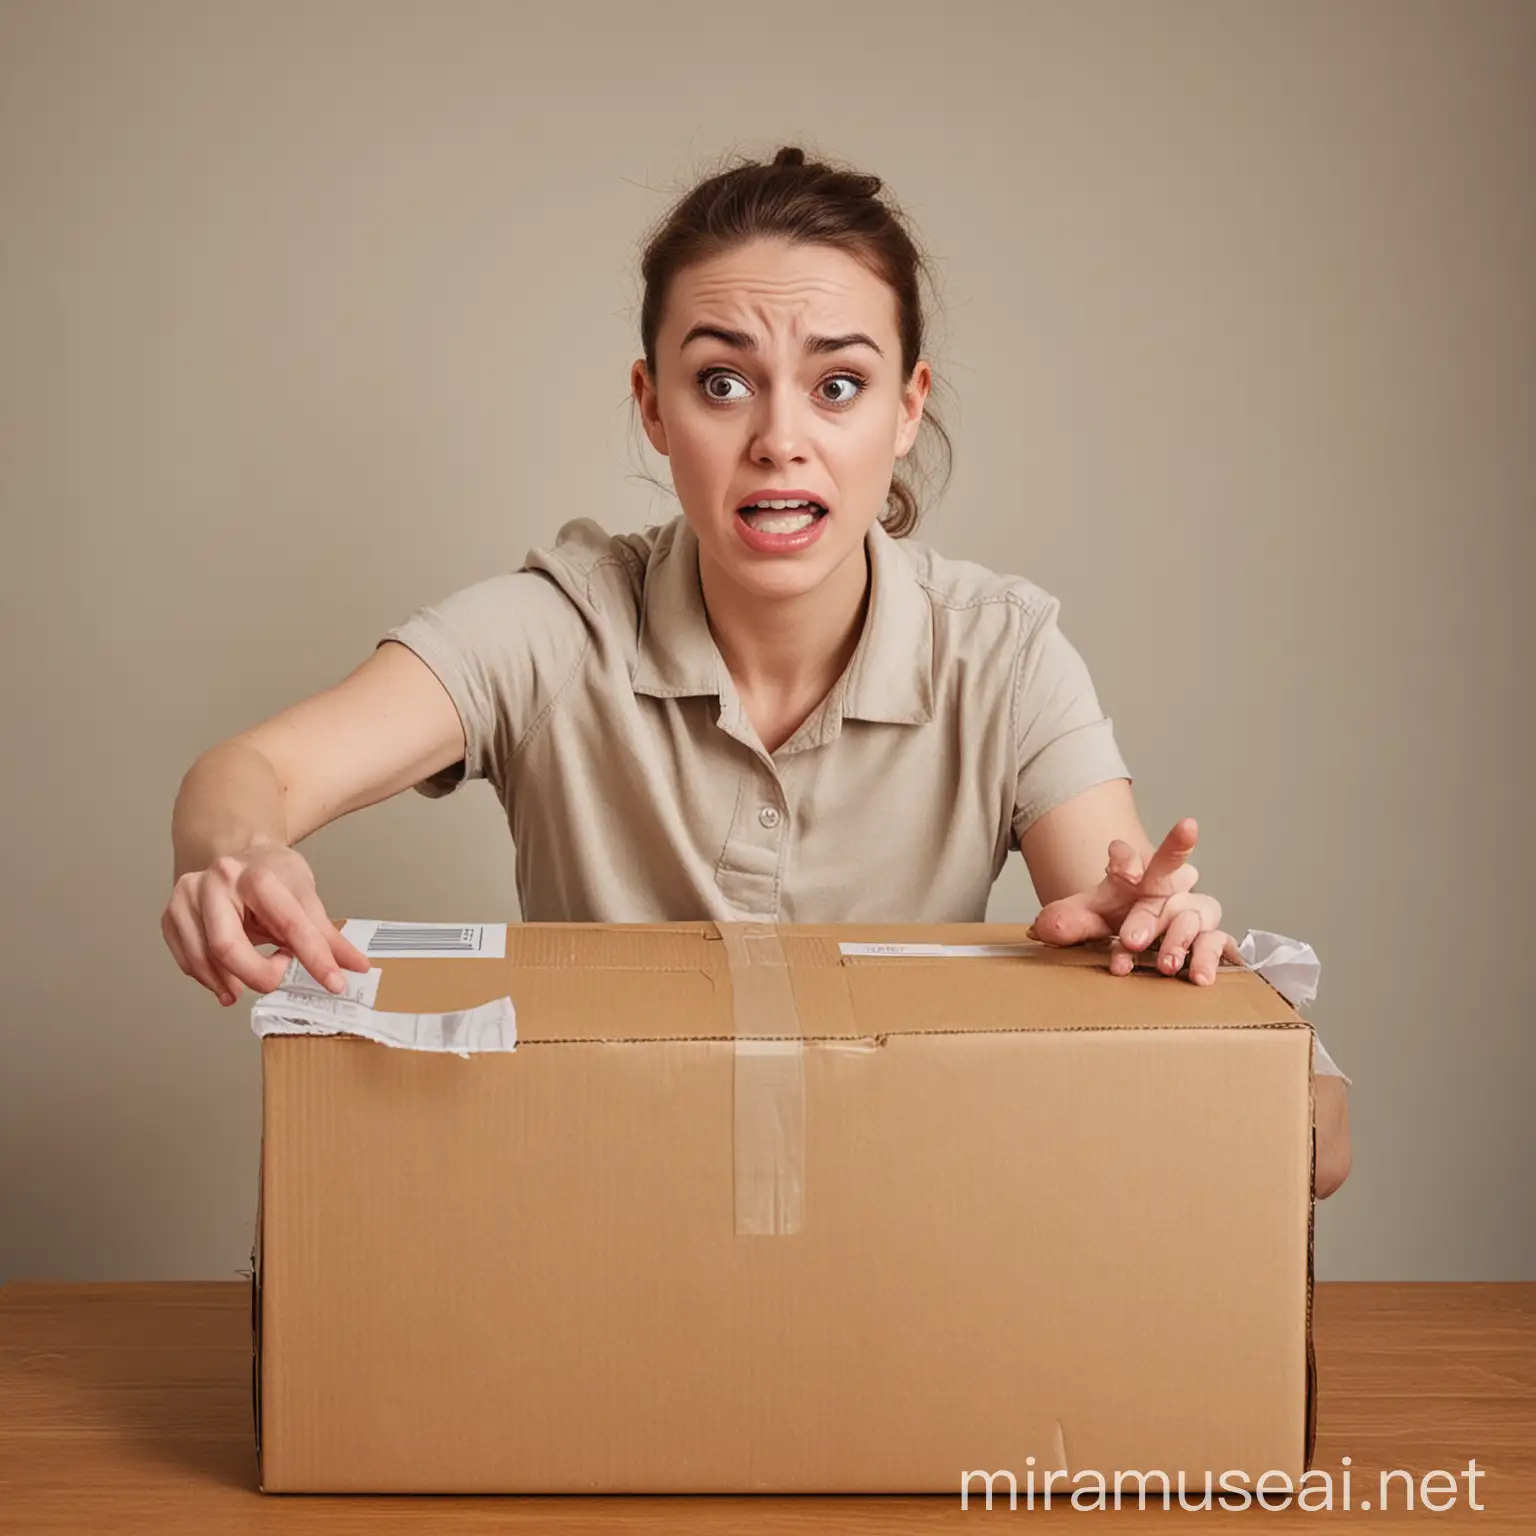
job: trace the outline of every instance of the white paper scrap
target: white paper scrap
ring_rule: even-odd
[[[507,923],[417,923],[364,919],[349,919],[343,924],[342,935],[370,958],[505,958]]]
[[[1320,981],[1320,961],[1310,945],[1275,933],[1250,929],[1237,947],[1246,966],[1260,974],[1298,1011],[1316,999]],[[1316,1075],[1340,1077],[1348,1086],[1353,1081],[1339,1069],[1314,1031],[1313,1069]]]
[[[1320,962],[1310,945],[1277,934],[1250,929],[1237,947],[1246,966],[1260,973],[1297,1009],[1316,999],[1320,974]]]
[[[362,974],[338,967],[344,983],[344,992],[340,994],[333,993],[316,979],[295,956],[290,959],[289,966],[276,991],[345,999],[369,1008],[374,1006],[383,973],[382,968],[374,967]]]
[[[516,1046],[516,1018],[510,997],[502,997],[470,1009],[439,1014],[383,1012],[323,991],[320,995],[280,989],[260,996],[252,1005],[252,1030],[257,1034],[357,1035],[388,1046],[468,1057],[473,1052],[512,1051]]]

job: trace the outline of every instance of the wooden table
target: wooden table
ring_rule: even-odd
[[[987,1514],[978,1497],[962,1512],[957,1495],[921,1497],[385,1497],[266,1495],[256,1492],[250,1394],[249,1291],[244,1283],[16,1284],[0,1287],[0,1532],[286,1533],[428,1531],[827,1532],[915,1532],[979,1521],[995,1529],[1022,1520],[1081,1529],[1087,1521],[1137,1519],[1134,1503],[1122,1511],[1009,1510],[1004,1499]],[[1342,1455],[1351,1456],[1351,1511],[1151,1511],[1152,1519],[1268,1531],[1303,1531],[1345,1522],[1379,1533],[1434,1522],[1444,1531],[1536,1532],[1536,1284],[1320,1283],[1316,1291],[1315,1336],[1321,1389],[1315,1467],[1330,1472],[1341,1500]],[[1405,1497],[1398,1478],[1391,1512],[1360,1509],[1362,1498],[1376,1504],[1378,1474],[1392,1468],[1458,1473],[1456,1502],[1448,1511],[1395,1512]],[[1474,1457],[1479,1472],[1471,1494],[1485,1509],[1471,1510],[1465,1468]],[[1430,1486],[1437,1501],[1450,1495],[1442,1484]]]

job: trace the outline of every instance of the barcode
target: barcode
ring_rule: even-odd
[[[505,959],[507,923],[409,922],[351,918],[343,925],[343,935],[366,955],[381,958],[452,958]]]
[[[380,922],[369,941],[366,952],[370,955],[403,955],[424,950],[445,951],[453,953],[478,954],[483,950],[484,927],[480,925],[414,924]]]

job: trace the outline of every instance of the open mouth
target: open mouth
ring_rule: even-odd
[[[810,499],[797,499],[790,501],[774,501],[749,504],[738,508],[737,513],[749,526],[759,533],[784,535],[802,532],[827,515],[827,507]]]

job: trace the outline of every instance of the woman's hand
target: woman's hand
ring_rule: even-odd
[[[1190,981],[1210,985],[1222,960],[1243,964],[1235,939],[1219,927],[1223,908],[1213,896],[1191,894],[1199,872],[1187,862],[1199,835],[1196,820],[1186,817],[1176,824],[1145,866],[1134,847],[1120,839],[1111,840],[1105,879],[1092,890],[1065,897],[1045,906],[1029,930],[1031,936],[1058,947],[1111,937],[1110,974],[1127,975],[1135,968],[1134,954],[1148,947],[1160,934],[1159,971],[1175,975],[1188,959]]]
[[[162,933],[180,969],[214,993],[227,1008],[240,996],[242,982],[260,994],[279,987],[291,957],[297,957],[313,977],[337,993],[345,990],[340,968],[367,974],[371,961],[334,926],[317,892],[313,873],[303,856],[288,846],[254,848],[214,859],[207,870],[185,872],[178,878],[161,920]],[[254,946],[268,942],[279,946],[272,956],[261,955]]]

